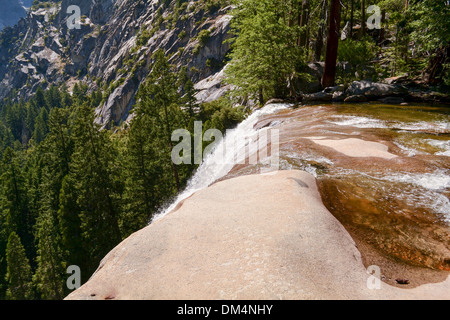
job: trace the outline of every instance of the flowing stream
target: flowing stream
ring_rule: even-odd
[[[305,106],[279,115],[275,120],[284,122],[281,126],[281,169],[299,169],[309,172],[317,178],[323,201],[331,213],[351,232],[352,236],[368,244],[386,256],[417,266],[450,271],[450,125],[450,110],[449,106],[423,105],[386,105],[375,103]],[[388,159],[373,157],[351,157],[328,147],[320,146],[307,138],[331,139],[331,140],[354,139],[375,142],[385,145],[394,158]]]
[[[265,163],[237,165],[233,159],[256,151],[248,150],[248,140],[260,130],[267,127],[279,129],[280,136],[279,169],[284,170],[304,170],[315,176],[325,205],[329,210],[349,231],[355,239],[360,239],[385,255],[417,266],[449,271],[450,267],[450,110],[448,106],[414,105],[406,106],[366,103],[362,104],[339,104],[304,106],[296,106],[285,104],[271,104],[255,112],[234,129],[228,132],[220,143],[204,160],[182,193],[154,219],[159,219],[174,209],[182,201],[198,191],[221,179],[260,172]],[[372,157],[353,157],[314,142],[314,138],[337,140],[352,139],[381,143],[388,147],[388,152],[396,157],[391,159]],[[232,141],[232,149],[224,155],[220,149]]]

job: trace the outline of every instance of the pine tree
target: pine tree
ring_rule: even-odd
[[[89,249],[86,245],[83,236],[81,221],[79,214],[81,210],[77,204],[77,193],[75,183],[70,175],[68,175],[63,178],[59,199],[59,209],[57,213],[58,219],[58,226],[60,231],[62,251],[66,265],[78,265],[81,269],[87,272],[82,272],[82,282],[87,281],[89,275],[88,271],[91,267],[89,262],[90,258],[89,253]]]
[[[37,248],[37,269],[33,277],[34,282],[41,299],[49,300],[58,300],[64,298],[65,284],[65,265],[60,244],[60,235],[58,231],[56,218],[54,216],[52,208],[43,209],[37,223],[37,239],[38,243]]]
[[[32,229],[34,224],[34,220],[29,211],[27,195],[24,178],[16,155],[11,148],[7,148],[4,153],[1,165],[0,186],[1,186],[0,195],[0,208],[5,220],[5,228],[8,234],[15,232],[20,236],[26,249],[27,255],[31,258],[34,251],[34,241]]]
[[[2,123],[0,123],[0,160],[3,156],[4,149],[5,150],[7,147],[11,147],[14,141],[14,138],[12,134],[11,130]]]
[[[90,262],[87,273],[93,272],[102,258],[116,245],[120,242],[121,238],[118,222],[118,196],[120,187],[114,184],[115,166],[114,162],[115,156],[111,141],[106,131],[100,131],[98,126],[94,122],[93,110],[86,106],[81,106],[76,109],[76,118],[72,130],[72,135],[75,145],[70,168],[69,179],[74,184],[76,195],[76,203],[79,209],[78,214],[81,224],[83,244],[89,253]],[[64,194],[64,199],[59,200],[66,201],[73,191],[67,190],[70,194]]]
[[[64,294],[64,268],[66,264],[77,253],[69,250],[75,248],[73,241],[81,241],[71,238],[67,241],[70,247],[64,248],[62,238],[68,234],[60,232],[60,222],[58,212],[60,208],[60,194],[64,179],[69,173],[70,158],[73,151],[73,142],[70,135],[69,120],[69,110],[55,108],[51,110],[49,121],[49,132],[45,140],[39,146],[42,168],[42,180],[40,184],[41,197],[39,203],[39,210],[40,214],[36,225],[37,251],[37,269],[33,279],[39,293],[43,299],[61,299]],[[75,223],[71,228],[80,228],[79,218]],[[69,221],[62,219],[64,225]],[[73,264],[80,263],[76,260]]]
[[[49,89],[45,92],[45,98],[46,104],[49,108],[49,110],[50,110],[54,108],[61,108],[62,106],[62,100],[60,92],[58,89],[55,85],[51,85]]]
[[[195,91],[192,83],[183,69],[179,73],[175,72],[165,56],[163,50],[159,50],[153,55],[154,62],[153,67],[146,81],[141,87],[138,94],[138,102],[134,108],[134,117],[129,130],[125,154],[126,164],[125,171],[126,181],[124,195],[124,213],[121,218],[121,227],[127,234],[143,227],[162,204],[176,194],[187,180],[194,167],[190,166],[176,166],[172,161],[171,155],[173,147],[172,132],[177,129],[183,129],[193,126],[194,110],[196,106]]]
[[[40,87],[38,87],[33,98],[33,101],[35,104],[36,109],[40,111],[42,108],[46,108],[48,111],[48,106],[45,98],[45,94],[44,90]]]
[[[6,278],[8,286],[6,297],[11,300],[25,300],[32,299],[34,295],[32,284],[32,273],[30,265],[23,246],[18,235],[14,232],[12,232],[9,237],[6,252],[7,271]]]
[[[39,113],[39,111],[37,108],[36,104],[31,101],[26,104],[26,114],[25,123],[27,128],[30,132],[34,132],[35,124],[36,119]]]
[[[42,107],[41,111],[37,117],[35,121],[34,131],[33,136],[35,143],[38,144],[43,141],[48,131],[47,123],[48,121],[48,113],[46,109]]]
[[[232,27],[233,33],[237,36],[232,44],[231,61],[226,70],[227,81],[235,87],[235,95],[257,101],[262,105],[268,98],[275,97],[283,98],[289,94],[288,86],[293,78],[301,68],[304,63],[304,52],[298,45],[299,27],[295,25],[290,25],[289,21],[292,21],[292,16],[298,15],[288,8],[293,7],[299,7],[297,0],[295,5],[288,6],[284,0],[245,0],[239,1],[237,7],[233,14]]]
[[[25,131],[26,108],[23,103],[18,103],[16,104],[8,104],[3,106],[4,110],[4,116],[5,122],[8,127],[11,131],[13,133],[14,139],[18,140],[24,144],[26,143],[24,135]]]
[[[121,228],[126,236],[144,227],[149,221],[152,215],[161,203],[161,199],[165,197],[170,189],[170,185],[163,172],[168,172],[160,158],[161,156],[155,137],[155,129],[158,123],[148,114],[138,112],[132,122],[128,135],[125,156],[126,161],[125,172],[126,179],[124,195],[124,212],[121,217]]]
[[[198,106],[197,98],[195,97],[197,90],[195,89],[193,81],[189,78],[186,67],[182,67],[178,75],[178,81],[177,85],[180,89],[182,94],[180,101],[183,106],[187,110],[185,123],[187,128],[193,125],[191,122],[194,120],[195,114],[195,110]]]
[[[164,50],[158,50],[153,56],[154,61],[152,70],[148,77],[146,82],[140,89],[138,97],[140,103],[136,109],[141,109],[141,113],[148,113],[157,123],[158,130],[155,131],[157,141],[161,141],[161,151],[172,169],[176,190],[181,192],[181,181],[177,166],[171,162],[171,152],[173,148],[173,144],[171,139],[173,130],[185,128],[185,115],[180,106],[181,102],[180,95],[178,88],[178,80],[176,74],[164,54]]]

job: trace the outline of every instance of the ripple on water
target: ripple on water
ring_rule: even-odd
[[[396,145],[400,150],[396,150],[400,156],[396,162],[383,162],[370,159],[357,161],[329,152],[322,154],[320,149],[312,150],[312,146],[298,142],[301,147],[296,146],[284,159],[290,168],[298,169],[308,165],[313,168],[306,167],[317,177],[324,203],[330,211],[350,230],[359,234],[361,238],[388,255],[413,264],[435,268],[448,270],[449,243],[450,219],[450,172],[448,164],[443,156],[450,156],[450,142],[447,137],[450,131],[448,114],[440,110],[430,111],[430,107],[424,106],[419,109],[388,107],[380,108],[376,106],[343,106],[339,105],[327,108],[319,117],[305,120],[300,109],[298,117],[302,120],[298,127],[290,127],[290,132],[308,134],[324,135],[330,139],[341,138],[343,134],[358,136],[361,140],[382,141]],[[319,159],[324,155],[329,158],[331,163]],[[324,166],[326,170],[320,170],[316,164]],[[294,133],[289,141],[295,141]],[[315,155],[309,159],[308,153]]]
[[[450,140],[442,140],[426,139],[425,142],[432,146],[437,148],[441,150],[441,151],[434,153],[437,155],[448,156],[449,158],[450,154]]]
[[[389,120],[380,120],[380,119],[362,116],[346,115],[336,115],[332,117],[335,120],[329,120],[326,122],[341,126],[349,126],[359,128],[371,128],[392,129],[404,131],[413,131],[422,132],[424,131],[440,133],[448,133],[450,130],[450,126],[449,122],[440,120],[428,121],[409,122],[405,122]]]
[[[377,119],[367,117],[357,116],[341,115],[340,115],[332,117],[337,119],[333,121],[329,120],[328,122],[336,125],[343,126],[350,126],[358,128],[388,128],[388,127],[384,121]]]
[[[448,198],[441,193],[450,189],[450,177],[449,170],[437,170],[432,173],[394,173],[381,177],[382,180],[395,183],[400,183],[405,185],[396,196],[405,198],[411,205],[427,207],[433,211],[436,214],[442,217],[445,222],[450,225],[450,202]],[[416,188],[409,188],[406,185],[414,186]]]
[[[414,207],[420,207],[427,208],[439,217],[450,226],[450,200],[442,193],[450,190],[450,170],[445,170],[439,169],[432,173],[415,173],[397,172],[385,175],[377,174],[370,174],[350,169],[341,169],[332,174],[328,174],[328,177],[341,178],[345,176],[350,179],[357,179],[358,176],[372,180],[371,187],[378,189],[382,192],[389,192],[391,196],[395,196],[399,201],[404,200],[410,205]]]
[[[382,179],[394,182],[401,182],[415,185],[430,190],[439,191],[443,191],[448,188],[450,188],[450,179],[449,170],[437,170],[433,173],[395,173],[388,175],[384,176]]]

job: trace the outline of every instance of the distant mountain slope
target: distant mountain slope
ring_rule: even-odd
[[[0,30],[7,26],[12,26],[16,24],[20,18],[26,17],[26,11],[21,1],[17,0],[0,0]]]
[[[104,98],[97,110],[97,122],[105,126],[126,119],[139,85],[144,80],[152,64],[151,59],[153,52],[160,48],[164,49],[171,62],[179,68],[186,67],[190,77],[196,82],[216,74],[222,70],[226,54],[229,50],[229,44],[223,43],[228,37],[230,17],[228,13],[231,7],[226,5],[228,1],[213,1],[207,0],[185,1],[85,0],[64,0],[60,2],[47,2],[35,7],[29,13],[25,21],[0,35],[0,100],[7,97],[28,99],[39,86],[46,88],[52,84],[60,85],[65,84],[71,89],[75,83],[81,81],[86,84],[91,92],[101,90]],[[67,22],[71,17],[71,12],[67,10],[70,5],[78,5],[81,11],[80,29],[69,29]],[[208,94],[214,94],[208,85]]]

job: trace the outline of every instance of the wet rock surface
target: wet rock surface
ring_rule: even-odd
[[[249,300],[274,299],[449,299],[450,279],[434,285],[424,285],[407,291],[380,282],[379,290],[371,290],[367,284],[370,275],[362,264],[361,256],[354,242],[348,233],[323,205],[313,175],[296,170],[244,176],[219,182],[194,194],[166,216],[128,238],[107,255],[96,272],[86,284],[68,296],[67,300],[176,299],[224,300],[239,299]]]
[[[260,124],[280,120],[281,152],[281,168],[286,169],[303,169],[315,175],[318,179],[322,197],[327,207],[350,232],[357,241],[359,248],[364,248],[364,262],[367,267],[373,264],[385,266],[386,276],[395,285],[394,277],[409,277],[411,287],[422,283],[440,281],[450,270],[450,266],[447,261],[450,256],[450,215],[449,208],[450,168],[448,162],[448,114],[446,107],[415,105],[397,107],[385,104],[367,103],[305,106],[261,119]],[[253,172],[251,167],[235,168],[230,177]],[[348,144],[349,140],[359,142]],[[377,148],[381,143],[383,150]],[[366,146],[360,141],[367,141]]]

